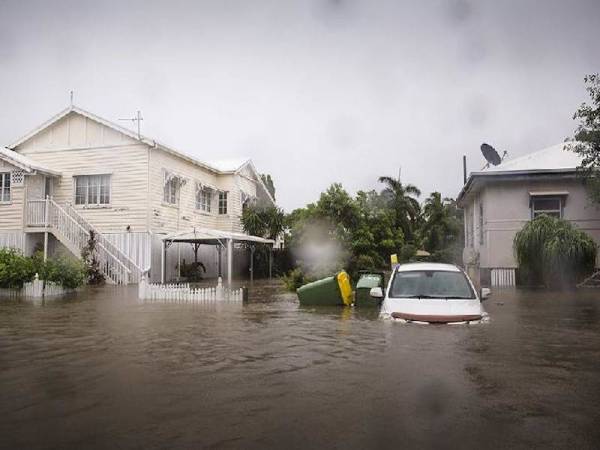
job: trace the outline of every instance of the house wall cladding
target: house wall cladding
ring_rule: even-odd
[[[53,181],[53,197],[59,204],[74,203],[74,175],[111,174],[111,191],[110,206],[89,207],[75,205],[77,211],[102,232],[111,232],[124,231],[128,225],[133,231],[147,231],[148,205],[148,147],[120,133],[76,113],[70,113],[52,126],[18,146],[15,150],[61,173],[62,177]]]
[[[477,234],[475,234],[475,248],[479,249],[481,267],[511,269],[518,268],[513,249],[513,241],[516,234],[531,219],[530,198],[530,192],[568,192],[562,218],[570,221],[573,225],[589,234],[600,245],[600,206],[592,204],[584,187],[579,180],[572,178],[562,178],[551,181],[523,180],[491,183],[484,187],[478,198],[484,203],[484,245],[479,247],[477,241]],[[472,216],[474,208],[476,216],[478,211],[478,200],[469,203],[464,213]],[[600,267],[600,253],[596,265]]]

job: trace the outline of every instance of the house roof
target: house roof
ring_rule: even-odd
[[[479,180],[489,179],[487,177],[502,176],[516,176],[562,174],[567,174],[576,172],[577,168],[581,164],[582,158],[577,154],[571,150],[575,142],[563,142],[520,157],[503,161],[497,166],[490,166],[478,172],[471,172],[467,181],[458,196],[457,200],[459,204],[469,192],[477,190]]]
[[[516,158],[503,161],[499,166],[491,166],[481,172],[488,173],[493,172],[520,171],[553,170],[562,170],[569,169],[574,170],[581,164],[582,158],[577,154],[569,149],[572,143],[568,142],[554,145],[538,151]]]
[[[54,176],[60,176],[60,172],[54,170],[31,159],[10,149],[4,147],[0,147],[0,159],[5,161],[29,173],[36,172]]]
[[[8,148],[13,149],[48,127],[52,125],[72,112],[76,113],[95,121],[127,136],[133,139],[150,146],[158,148],[166,152],[182,158],[205,169],[218,174],[219,170],[197,159],[147,136],[139,135],[135,132],[106,119],[100,117],[75,105],[71,105],[54,116],[33,130],[9,145]]]
[[[12,143],[7,147],[12,150],[29,139],[66,116],[73,112],[81,115],[97,122],[140,142],[155,148],[159,148],[167,153],[174,155],[216,174],[230,174],[239,172],[242,168],[248,165],[255,174],[258,183],[263,189],[270,200],[275,204],[275,201],[264,184],[258,172],[250,159],[246,158],[240,158],[227,160],[217,161],[213,163],[206,163],[160,142],[156,140],[143,135],[139,135],[135,132],[74,105],[71,105],[54,116],[33,130]]]

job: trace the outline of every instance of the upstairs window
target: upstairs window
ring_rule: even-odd
[[[106,205],[110,205],[110,197],[111,191],[110,182],[111,178],[110,175],[86,175],[82,176],[75,176],[75,204],[80,205],[93,206]]]
[[[208,188],[205,187],[197,189],[196,194],[196,209],[206,212],[211,212],[212,194],[212,190]]]
[[[163,192],[163,201],[168,204],[176,205],[178,199],[179,179],[175,175],[165,172],[165,178]]]
[[[8,172],[6,173],[0,173],[0,201],[5,203],[11,201],[11,180],[10,173]]]
[[[531,205],[532,219],[542,214],[545,214],[553,217],[562,218],[563,204],[562,197],[553,197],[540,196],[536,197],[531,197]]]
[[[221,191],[219,194],[218,209],[218,213],[221,215],[226,215],[228,212],[228,193],[226,192]]]

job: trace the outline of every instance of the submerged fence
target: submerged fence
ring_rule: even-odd
[[[71,289],[65,289],[62,285],[49,281],[40,280],[37,274],[33,281],[24,283],[22,288],[4,289],[0,289],[0,297],[9,297],[13,298],[22,297],[30,297],[37,298],[62,296],[74,291]]]
[[[240,302],[244,300],[247,295],[247,288],[231,289],[224,288],[220,277],[216,287],[198,288],[192,288],[188,283],[180,284],[168,284],[148,283],[146,277],[142,277],[138,289],[138,296],[140,300],[162,301],[187,303],[206,302],[217,302],[221,301],[234,302]]]

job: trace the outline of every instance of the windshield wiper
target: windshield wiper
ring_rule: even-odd
[[[473,299],[473,297],[455,296],[442,296],[438,298],[449,299]]]
[[[428,295],[411,295],[409,296],[403,296],[397,297],[395,298],[412,299],[428,299],[441,298],[439,297]]]

